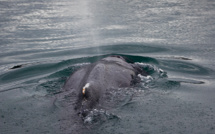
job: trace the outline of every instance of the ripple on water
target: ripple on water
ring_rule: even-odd
[[[204,76],[209,75],[210,70],[204,67],[197,64],[191,63],[193,62],[188,62],[177,60],[160,60],[160,67],[161,67],[166,70],[169,71],[175,72],[175,73],[179,72],[177,73],[182,73],[187,75]]]

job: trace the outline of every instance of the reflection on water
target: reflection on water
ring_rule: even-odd
[[[215,74],[214,69],[215,15],[215,2],[211,0],[183,0],[179,1],[173,0],[146,0],[142,1],[134,0],[107,1],[103,0],[78,0],[74,1],[44,0],[35,1],[29,0],[0,0],[0,97],[0,130],[4,133],[59,133],[149,133],[214,133],[214,109],[214,79]],[[112,54],[119,54],[138,64],[142,64],[149,76],[141,77],[143,81],[124,94],[120,91],[112,91],[108,92],[112,100],[106,101],[107,111],[98,110],[92,114],[93,119],[104,118],[97,124],[90,124],[86,125],[74,110],[72,96],[60,90],[69,75],[79,68]],[[107,114],[118,118],[110,119]]]

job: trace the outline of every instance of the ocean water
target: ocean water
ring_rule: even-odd
[[[0,133],[5,134],[25,133],[36,134],[64,134],[101,133],[106,134],[110,133],[121,134],[129,133],[142,134],[179,134],[183,133],[196,134],[215,134],[215,56],[215,0],[145,0],[141,1],[135,0],[39,0],[0,0]],[[75,70],[112,54],[123,55],[146,70],[148,77],[141,77],[142,81],[134,87],[122,89],[108,90],[104,103],[105,109],[93,109],[90,115],[84,119],[78,116],[74,108],[74,96],[60,91],[66,80]]]

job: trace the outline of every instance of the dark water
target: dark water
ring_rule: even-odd
[[[215,73],[214,69],[215,65],[215,1],[211,0],[146,0],[142,1],[132,0],[107,1],[103,0],[45,0],[0,0],[0,130],[2,134],[25,133],[63,134],[84,133],[134,133],[139,134],[176,133],[215,134],[215,128]],[[135,87],[123,90],[111,91],[109,96],[113,99],[107,104],[110,108],[99,110],[95,109],[90,117],[93,121],[85,122],[74,112],[72,97],[59,91],[70,74],[80,67],[100,59],[111,54],[119,54],[127,57],[146,69],[151,79],[144,80]]]

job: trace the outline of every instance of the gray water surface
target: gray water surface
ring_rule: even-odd
[[[141,1],[135,0],[36,0],[0,0],[0,130],[2,134],[25,133],[35,134],[42,133],[46,134],[101,133],[125,133],[148,134],[166,133],[215,134],[215,82],[215,60],[214,56],[215,48],[215,0],[145,0]],[[79,68],[112,54],[118,54],[127,57],[136,63],[142,65],[153,79],[149,82],[143,81],[133,88],[108,92],[106,98],[108,102],[104,104],[106,108],[89,117],[95,121],[85,123],[77,114],[73,106],[75,98],[60,90],[69,75]]]

